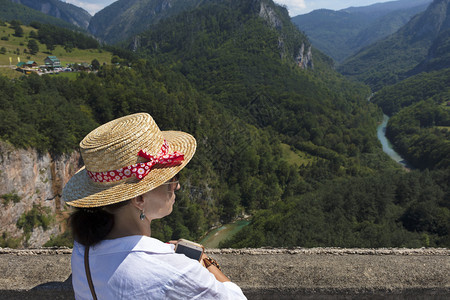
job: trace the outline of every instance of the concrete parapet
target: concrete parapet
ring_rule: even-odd
[[[320,248],[270,249],[261,249],[208,249],[207,252],[219,262],[227,275],[242,288],[249,299],[396,299],[450,299],[450,249],[358,249]],[[71,249],[47,249],[13,250],[0,248],[0,299],[73,299],[70,264]]]

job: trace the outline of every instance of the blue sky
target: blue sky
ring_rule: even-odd
[[[279,4],[286,5],[289,11],[291,17],[301,14],[304,14],[316,9],[325,8],[335,10],[337,10],[353,6],[364,6],[376,3],[384,2],[388,2],[390,0],[273,0]],[[106,6],[116,1],[117,0],[62,0],[66,2],[73,4],[82,8],[89,12],[92,15]]]

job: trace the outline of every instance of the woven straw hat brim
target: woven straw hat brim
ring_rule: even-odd
[[[145,178],[139,181],[133,177],[119,183],[111,183],[107,184],[101,183],[94,183],[88,175],[85,167],[79,170],[69,181],[64,188],[62,199],[69,205],[76,207],[90,208],[108,205],[128,200],[145,193],[157,187],[166,182],[178,173],[182,169],[186,166],[193,156],[196,149],[196,141],[194,137],[188,133],[177,131],[161,131],[170,148],[170,152],[178,151],[184,154],[184,159],[180,165],[169,167],[154,167]]]

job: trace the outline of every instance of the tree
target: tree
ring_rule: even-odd
[[[6,50],[7,51],[5,47],[1,47],[0,50],[0,54],[6,54]]]
[[[100,64],[98,60],[97,59],[93,59],[91,63],[93,70],[98,70],[100,68]]]
[[[53,43],[50,43],[46,44],[46,46],[49,52],[51,52],[55,49],[55,45]]]
[[[114,64],[118,64],[120,62],[120,58],[119,57],[114,55],[111,60],[111,63]]]
[[[39,38],[38,37],[38,34],[35,32],[37,31],[31,30],[29,34],[29,37],[35,39]]]
[[[15,33],[13,34],[17,37],[23,37],[23,34],[24,32],[21,26],[20,25],[15,28]]]
[[[30,52],[30,54],[34,55],[39,52],[39,47],[36,41],[37,40],[31,39],[30,39],[27,46]]]
[[[14,29],[23,24],[18,20],[12,20],[10,23],[10,27]]]

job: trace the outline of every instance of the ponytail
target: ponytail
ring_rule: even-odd
[[[105,238],[112,229],[114,225],[114,216],[110,213],[100,208],[91,208],[87,209],[81,208],[77,208],[75,212],[70,216],[69,223],[75,240],[85,246],[91,246],[96,244]]]
[[[129,204],[130,200],[124,201],[101,207],[87,208],[76,208],[76,211],[69,217],[69,225],[72,231],[75,240],[85,246],[92,246],[103,240],[111,231],[114,225],[114,216],[111,212]]]

